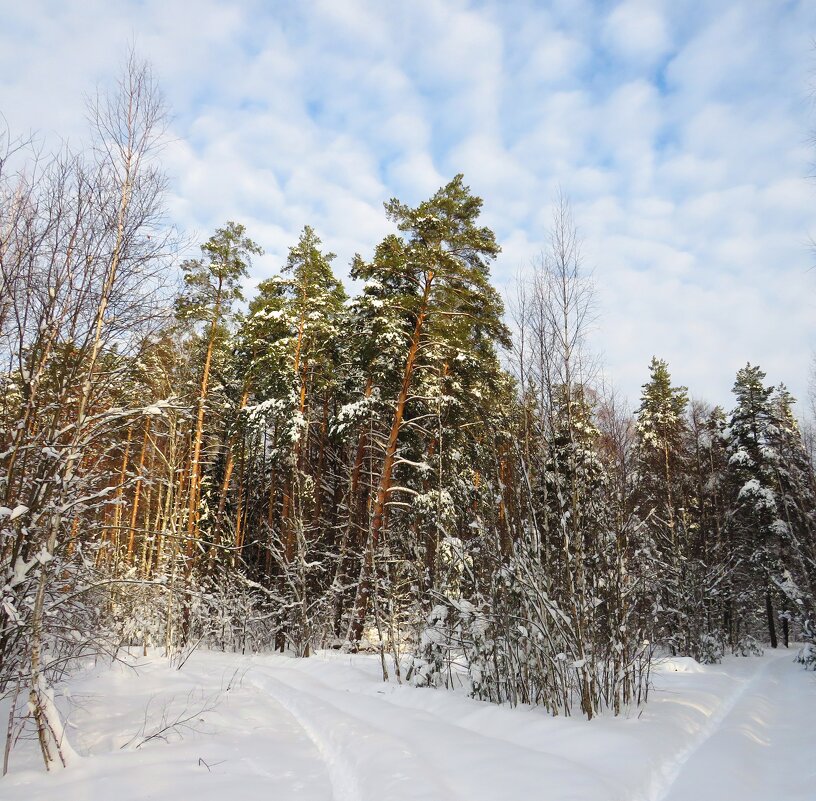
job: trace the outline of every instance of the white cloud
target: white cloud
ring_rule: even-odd
[[[626,0],[615,7],[606,20],[604,27],[604,38],[613,50],[625,59],[648,64],[654,63],[668,52],[671,46],[671,40],[664,16],[661,12],[661,4],[655,0]]]
[[[733,374],[749,358],[802,394],[813,343],[814,280],[806,236],[816,232],[812,212],[815,188],[803,180],[809,171],[807,80],[813,66],[809,38],[816,27],[816,9],[806,0],[785,4],[626,1],[611,8],[584,0],[537,5],[428,0],[412,3],[329,2],[236,4],[204,0],[192,8],[181,0],[153,0],[116,4],[93,0],[78,6],[54,6],[48,14],[31,4],[8,9],[0,35],[0,108],[16,132],[34,128],[78,138],[84,129],[81,95],[112,76],[130,37],[155,65],[175,115],[166,161],[171,177],[170,215],[202,239],[227,219],[241,220],[267,252],[256,264],[254,280],[273,273],[305,223],[314,225],[342,273],[355,250],[367,256],[389,227],[381,203],[393,195],[413,203],[425,198],[458,170],[484,199],[485,220],[496,229],[504,250],[493,272],[502,287],[545,245],[551,200],[559,186],[572,196],[589,266],[594,266],[601,303],[597,343],[607,357],[609,372],[635,400],[653,353],[668,359],[675,377],[699,396],[728,404]]]
[[[532,79],[548,83],[555,83],[572,77],[578,68],[584,65],[588,57],[587,49],[580,42],[560,31],[553,31],[542,37],[541,41],[534,43],[525,70]]]

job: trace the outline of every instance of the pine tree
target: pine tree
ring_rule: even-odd
[[[243,299],[240,282],[246,275],[251,256],[261,254],[261,248],[246,235],[244,225],[229,222],[201,246],[202,258],[182,263],[186,291],[177,300],[176,308],[178,317],[183,320],[205,324],[202,342],[204,349],[196,405],[195,427],[192,433],[187,496],[188,500],[186,528],[188,540],[187,555],[191,556],[199,534],[202,470],[201,456],[212,365],[217,342],[223,334],[223,327],[228,320],[235,302]]]
[[[387,520],[400,441],[406,418],[406,408],[413,391],[416,371],[420,367],[427,344],[434,340],[439,346],[457,339],[476,343],[482,338],[507,339],[507,332],[501,320],[502,306],[500,298],[489,282],[489,262],[499,251],[493,232],[477,224],[483,201],[470,193],[460,174],[427,201],[412,209],[395,199],[386,204],[386,214],[406,237],[391,237],[380,247],[380,257],[371,265],[378,274],[363,275],[367,280],[376,279],[384,287],[392,286],[398,291],[385,301],[400,307],[410,332],[402,360],[402,374],[392,411],[371,509],[369,529],[351,631],[351,640],[358,641],[362,635],[374,583],[374,558]]]

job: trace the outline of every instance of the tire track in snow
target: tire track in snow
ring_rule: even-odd
[[[765,675],[776,660],[767,656],[760,667],[731,694],[723,701],[713,714],[708,717],[705,723],[689,744],[663,763],[653,775],[649,788],[643,797],[643,801],[662,801],[667,798],[685,766],[692,758],[717,732],[728,717],[746,695]]]

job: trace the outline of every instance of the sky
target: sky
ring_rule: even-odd
[[[367,258],[390,227],[381,205],[392,196],[416,205],[458,173],[484,201],[483,217],[503,247],[492,271],[496,286],[507,293],[547,246],[553,201],[560,188],[570,199],[583,247],[584,265],[594,276],[599,310],[591,341],[612,381],[635,407],[653,354],[668,361],[674,382],[688,386],[691,395],[730,407],[734,375],[747,361],[764,367],[769,384],[783,381],[804,401],[816,337],[816,249],[815,145],[816,5],[812,0],[658,0],[517,2],[310,0],[299,2],[220,2],[216,0],[76,0],[0,0],[0,112],[14,135],[35,133],[41,142],[81,142],[87,131],[82,97],[115,79],[130,41],[153,66],[173,115],[163,161],[170,180],[169,217],[197,242],[228,220],[241,221],[266,253],[254,262],[251,285],[276,272],[305,223],[314,226],[343,276],[355,251]]]

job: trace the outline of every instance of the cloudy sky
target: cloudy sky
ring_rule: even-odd
[[[81,141],[85,128],[82,96],[115,75],[129,40],[152,62],[173,113],[172,140],[164,155],[172,184],[171,216],[200,240],[229,218],[243,222],[267,253],[255,264],[254,282],[275,272],[304,224],[314,225],[344,273],[354,251],[367,256],[388,228],[381,203],[392,195],[412,204],[426,198],[458,171],[485,201],[484,216],[504,247],[494,270],[495,282],[505,290],[546,244],[552,200],[559,186],[571,197],[588,267],[594,270],[600,313],[594,337],[612,379],[635,403],[652,354],[668,359],[675,381],[689,385],[693,395],[730,405],[733,375],[748,359],[803,396],[816,336],[816,255],[809,244],[816,231],[816,182],[807,178],[813,171],[816,4],[809,0],[660,0],[516,2],[467,2],[463,0],[260,2],[161,0],[49,2],[0,0],[0,110],[12,132]]]

